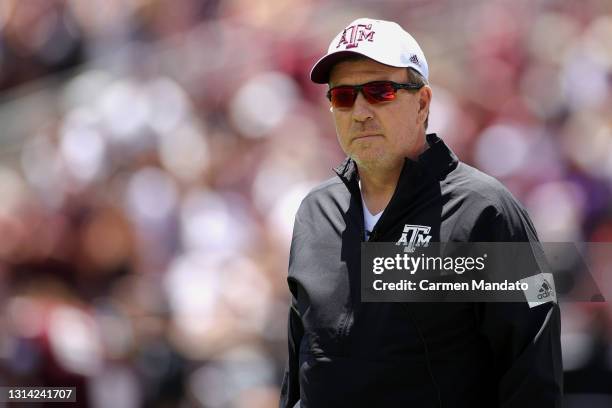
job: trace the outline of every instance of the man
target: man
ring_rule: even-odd
[[[406,227],[423,227],[433,242],[537,242],[537,235],[525,211],[499,182],[460,161],[438,136],[425,133],[432,96],[425,56],[416,41],[396,23],[364,18],[353,21],[332,40],[327,54],[316,63],[310,75],[313,82],[329,84],[328,95],[340,145],[348,157],[336,170],[337,175],[307,194],[296,216],[290,256],[288,284],[293,298],[289,316],[289,363],[283,382],[280,407],[312,408],[339,407],[560,407],[562,388],[559,309],[554,300],[532,307],[526,303],[361,303],[360,298],[360,246],[363,241],[399,242]]]

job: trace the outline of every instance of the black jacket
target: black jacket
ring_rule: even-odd
[[[553,301],[531,308],[526,303],[360,303],[360,245],[364,238],[363,213],[356,166],[349,158],[336,169],[337,175],[310,192],[303,201],[296,216],[290,255],[288,283],[292,296],[289,318],[289,360],[282,387],[280,408],[373,407],[502,407],[539,408],[560,406],[562,390],[562,369],[560,347],[560,319],[558,306]],[[405,224],[430,226],[431,242],[510,242],[537,241],[536,233],[525,211],[498,181],[461,162],[435,133],[426,137],[430,146],[416,161],[406,160],[395,192],[370,237],[370,241],[397,242]]]

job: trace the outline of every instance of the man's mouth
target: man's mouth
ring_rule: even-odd
[[[353,140],[356,140],[369,138],[378,137],[382,137],[383,135],[379,133],[369,133],[365,134],[361,134],[354,137]]]

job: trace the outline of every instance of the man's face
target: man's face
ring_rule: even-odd
[[[332,108],[339,144],[346,154],[355,160],[358,165],[368,168],[395,168],[402,165],[405,157],[415,159],[425,148],[424,125],[432,92],[427,85],[418,91],[398,90],[394,101],[370,104],[360,92],[352,108]],[[334,66],[330,74],[330,87],[341,85],[358,85],[373,81],[387,80],[406,84],[408,76],[406,68],[391,67],[369,59],[342,61]]]

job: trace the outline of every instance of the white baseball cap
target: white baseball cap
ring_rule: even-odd
[[[347,56],[357,54],[365,56],[383,64],[395,67],[411,67],[428,80],[428,66],[424,54],[415,39],[399,25],[395,22],[365,18],[360,18],[353,21],[334,38],[328,48],[327,54],[317,61],[311,70],[310,77],[313,82],[323,84],[327,83],[330,71],[333,66]]]

